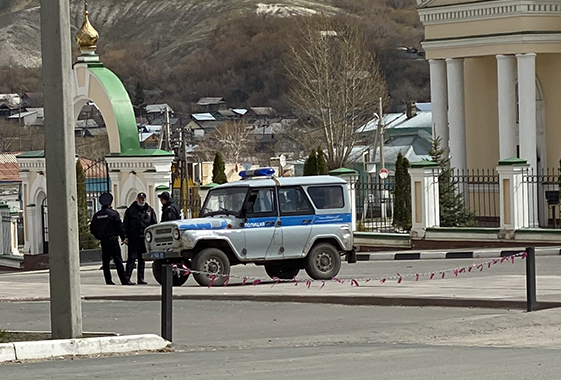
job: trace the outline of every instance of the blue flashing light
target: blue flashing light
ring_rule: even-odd
[[[262,176],[269,177],[273,175],[274,175],[275,171],[273,168],[267,167],[269,168],[261,168],[253,170],[246,170],[239,172],[239,176],[243,179],[254,177],[264,177]]]

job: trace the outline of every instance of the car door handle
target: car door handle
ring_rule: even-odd
[[[265,226],[267,227],[270,226],[274,226],[275,224],[275,222],[271,221],[267,222],[265,222]]]
[[[282,221],[277,221],[276,224],[276,226],[280,227],[281,225],[282,227]]]
[[[310,219],[306,219],[308,220],[302,220],[302,224],[311,224],[312,220]]]

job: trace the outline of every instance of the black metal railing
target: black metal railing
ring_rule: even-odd
[[[378,178],[364,179],[355,181],[351,184],[355,191],[356,202],[357,231],[374,232],[407,232],[405,231],[397,231],[393,225],[393,207],[394,197],[393,193],[395,182],[395,177],[389,177],[384,180]]]
[[[463,170],[453,170],[449,172],[436,170],[432,178],[439,178],[440,227],[500,227],[500,202],[499,175],[495,170],[477,169],[465,169]]]
[[[528,206],[525,210],[527,219],[528,227],[533,228],[561,228],[560,213],[559,196],[561,173],[561,169],[548,169],[537,171],[530,169],[526,169],[523,174],[522,181],[527,196]]]

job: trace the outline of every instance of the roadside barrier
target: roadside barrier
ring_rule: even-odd
[[[398,273],[392,276],[373,278],[334,278],[329,280],[297,279],[282,279],[274,277],[272,287],[280,283],[292,283],[296,286],[302,284],[309,289],[314,284],[320,284],[319,291],[329,282],[335,282],[342,285],[347,284],[355,288],[373,281],[377,281],[382,284],[394,283],[401,284],[405,280],[415,281],[454,278],[491,268],[495,265],[509,263],[514,264],[518,258],[526,261],[527,312],[536,310],[538,306],[536,296],[535,248],[530,246],[522,252],[469,265],[435,271],[402,275]],[[161,332],[164,339],[172,342],[172,309],[173,297],[172,290],[173,276],[185,276],[196,273],[206,275],[210,278],[209,288],[213,286],[216,279],[227,277],[223,286],[227,286],[231,279],[237,279],[242,281],[242,285],[257,285],[270,280],[257,277],[230,275],[225,275],[193,270],[184,265],[180,266],[173,264],[164,264],[162,268],[162,279]]]

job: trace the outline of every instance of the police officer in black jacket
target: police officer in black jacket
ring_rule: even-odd
[[[141,255],[146,252],[144,237],[144,231],[149,226],[157,223],[156,214],[152,207],[147,204],[146,199],[146,194],[142,192],[137,195],[136,201],[131,204],[125,213],[124,220],[124,227],[127,237],[126,242],[129,248],[128,257],[126,265],[126,278],[130,281],[136,260],[138,260],[137,275],[137,284],[147,284],[144,280],[145,262]]]
[[[158,196],[162,205],[162,211],[161,222],[177,220],[181,219],[180,211],[174,201],[170,196],[169,192],[166,191],[158,195]]]
[[[90,226],[90,230],[94,237],[101,241],[103,270],[105,281],[107,285],[115,285],[111,278],[110,263],[111,259],[113,259],[120,280],[123,285],[133,285],[126,277],[122,259],[120,247],[118,239],[120,237],[125,242],[125,231],[118,212],[110,208],[114,197],[109,193],[104,193],[99,197],[99,201],[102,206],[101,210],[94,214]]]

